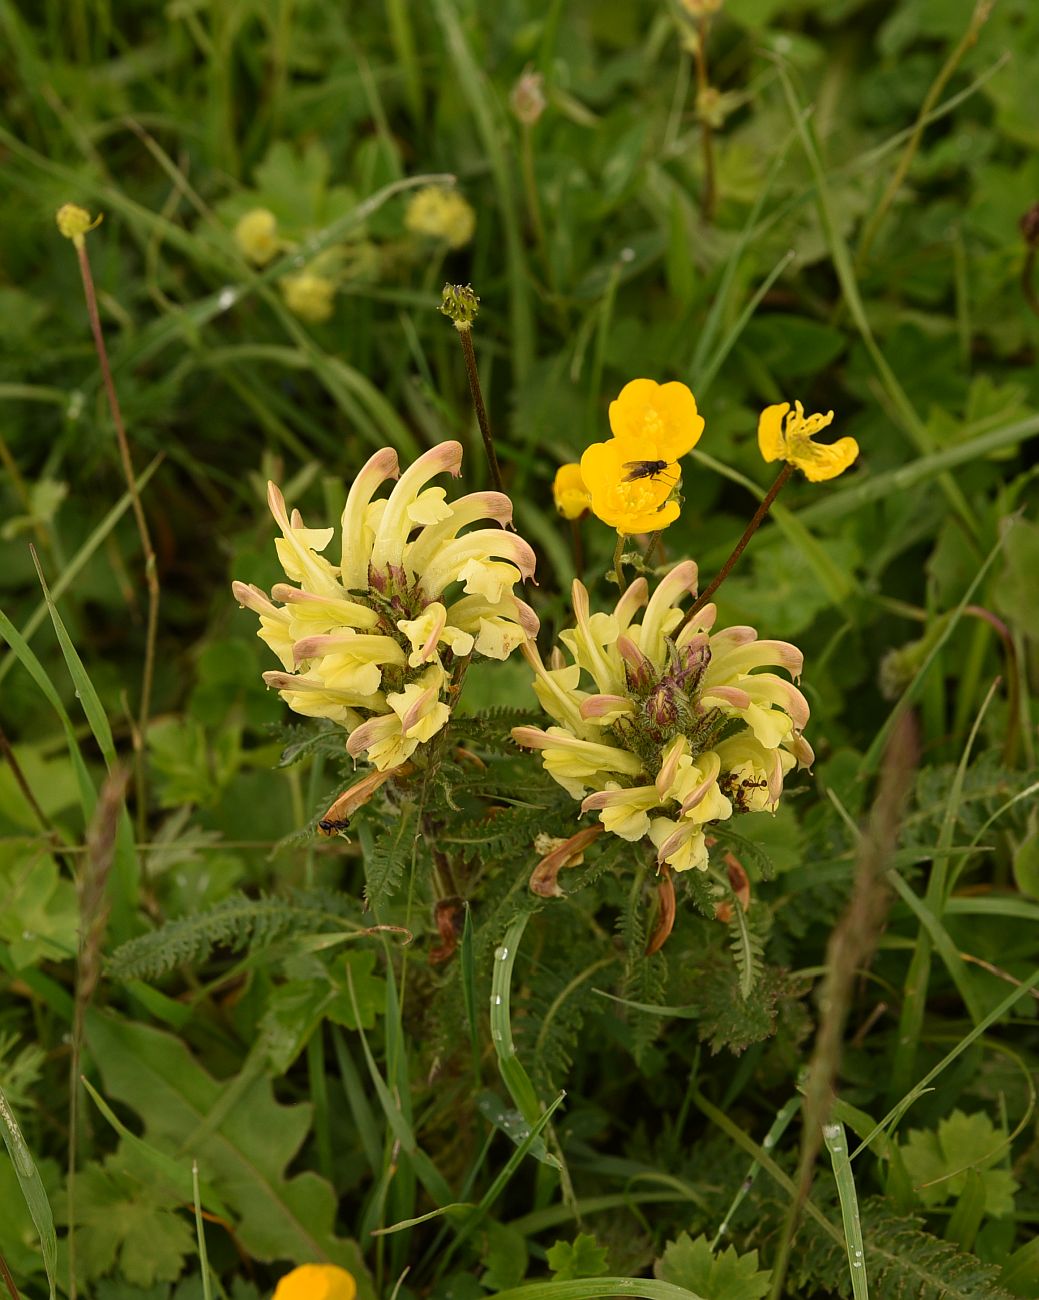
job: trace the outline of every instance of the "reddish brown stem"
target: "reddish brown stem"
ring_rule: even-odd
[[[79,263],[88,315],[108,403],[116,434],[121,462],[142,547],[148,596],[147,627],[139,711],[135,738],[135,785],[138,827],[143,836],[147,811],[146,804],[144,755],[152,692],[158,621],[159,585],[155,552],[137,486],[129,444],[107,353],[85,238],[74,240]]]
[[[764,521],[773,502],[792,473],[793,466],[787,462],[761,502],[741,537],[718,573],[691,608],[684,622],[689,622],[709,600],[725,579],[738,561],[753,535]]]

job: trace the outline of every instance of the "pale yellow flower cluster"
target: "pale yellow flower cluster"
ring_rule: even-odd
[[[270,595],[241,581],[232,584],[237,601],[260,615],[259,635],[280,659],[283,671],[266,672],[264,678],[298,714],[332,719],[348,730],[347,751],[356,758],[364,754],[380,771],[401,765],[443,728],[450,714],[448,691],[454,669],[471,654],[502,660],[539,630],[536,614],[513,593],[517,582],[533,575],[535,560],[529,544],[502,526],[511,521],[512,502],[500,492],[477,492],[449,502],[445,489],[428,484],[438,473],[460,474],[462,446],[453,440],[432,447],[399,476],[396,452],[385,448],[372,456],[352,483],[341,521],[341,558],[337,565],[322,556],[336,529],[306,527],[298,511],[288,512],[279,487],[268,484],[268,503],[282,534],[275,544],[289,583],[276,584]],[[382,483],[398,479],[387,498],[375,498]],[[496,526],[463,531],[482,521]]]
[[[763,669],[779,665],[796,678],[803,667],[801,651],[786,642],[758,640],[754,628],[737,626],[715,631],[716,607],[708,603],[686,623],[678,602],[697,588],[697,565],[688,560],[675,566],[650,595],[646,580],[640,577],[623,593],[613,613],[590,612],[588,592],[578,580],[572,588],[576,627],[559,635],[570,660],[557,648],[546,667],[532,642],[522,649],[536,674],[534,688],[543,707],[558,724],[547,729],[519,726],[512,735],[520,745],[541,750],[546,771],[589,811],[597,811],[605,829],[632,843],[648,836],[657,851],[658,864],[679,871],[708,867],[707,825],[742,811],[776,810],[786,774],[796,765],[809,766],[814,754],[801,734],[810,714],[804,696],[791,682]]]

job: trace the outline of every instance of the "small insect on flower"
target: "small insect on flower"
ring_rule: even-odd
[[[667,469],[670,463],[665,460],[634,460],[625,462],[622,467],[629,471],[623,478],[622,482],[632,482],[644,479],[650,479],[655,480],[660,477],[663,481],[669,481],[663,478],[663,471]],[[674,483],[678,480],[670,480]]]

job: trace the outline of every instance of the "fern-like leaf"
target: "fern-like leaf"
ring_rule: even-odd
[[[314,932],[341,925],[344,920],[356,920],[357,905],[353,900],[337,894],[313,891],[284,897],[251,898],[241,893],[234,894],[204,912],[171,921],[151,933],[139,936],[121,945],[109,959],[108,973],[118,980],[156,979],[181,965],[202,963],[219,946],[234,952],[265,947],[284,934]]]
[[[921,1219],[895,1212],[886,1200],[875,1196],[861,1206],[867,1273],[871,1292],[888,1300],[1010,1300],[1010,1293],[998,1284],[999,1271],[970,1254],[962,1253],[955,1244],[924,1231]],[[802,1281],[824,1289],[829,1294],[842,1297],[852,1295],[845,1246],[816,1231],[798,1266]]]
[[[409,803],[400,809],[398,818],[377,838],[365,862],[366,884],[365,893],[370,904],[377,909],[396,892],[400,885],[406,868],[411,864],[415,851],[418,826],[418,808]]]

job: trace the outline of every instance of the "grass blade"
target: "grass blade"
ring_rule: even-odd
[[[831,1158],[841,1206],[843,1224],[854,1300],[868,1300],[869,1291],[862,1234],[855,1183],[849,1156],[845,1130],[840,1121],[823,1125],[823,1138]]]
[[[500,1074],[514,1102],[528,1124],[535,1126],[540,1119],[541,1107],[534,1085],[516,1054],[512,1033],[510,1015],[510,984],[518,947],[531,913],[525,912],[515,918],[506,931],[502,944],[495,950],[490,1003],[490,1019],[492,1038],[497,1056]]]
[[[52,1210],[38,1170],[18,1124],[4,1094],[0,1089],[0,1126],[6,1147],[12,1161],[21,1191],[40,1238],[42,1253],[49,1286],[51,1300],[55,1298],[55,1281],[57,1266],[57,1243]]]

